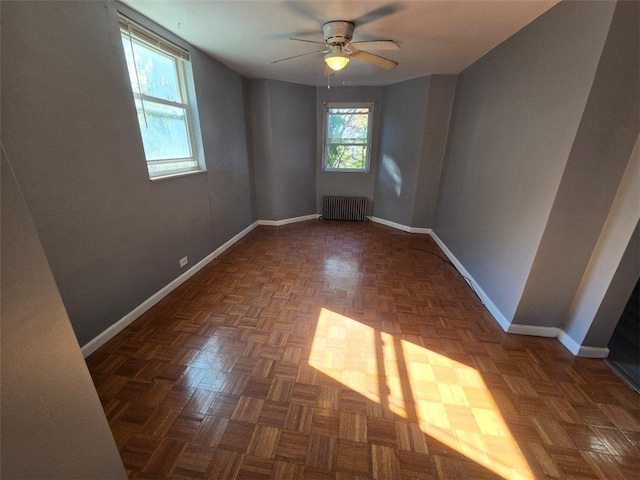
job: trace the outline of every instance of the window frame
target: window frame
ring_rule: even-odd
[[[125,66],[132,93],[138,126],[143,147],[147,169],[150,180],[155,180],[197,173],[206,171],[200,155],[195,129],[197,125],[194,121],[195,108],[194,93],[190,87],[187,77],[187,66],[190,62],[190,56],[188,51],[146,28],[119,12],[118,11],[119,29],[121,43],[124,49],[127,43],[137,43],[148,49],[171,59],[175,68],[177,85],[180,101],[176,102],[144,93],[138,87],[137,91],[131,81],[128,64],[125,56]],[[184,113],[188,145],[192,156],[161,159],[149,159],[145,150],[142,130],[143,126],[138,117],[139,113],[137,102],[140,102],[144,116],[144,104],[166,106],[182,109]],[[187,162],[191,165],[163,170],[151,170],[155,166]]]
[[[374,102],[327,102],[324,104],[323,117],[323,134],[322,157],[322,170],[325,172],[350,173],[369,173],[371,168],[371,152],[374,116]],[[338,108],[364,108],[368,109],[367,130],[367,139],[366,143],[333,143],[330,145],[361,145],[366,147],[366,151],[365,168],[361,169],[349,168],[330,168],[328,165],[328,160],[327,156],[329,144],[328,133],[328,127],[329,113],[330,109],[336,109]]]

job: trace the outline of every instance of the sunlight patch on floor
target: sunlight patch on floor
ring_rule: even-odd
[[[532,479],[533,475],[479,372],[473,368],[396,336],[375,329],[349,318],[323,308],[319,317],[310,354],[309,365],[404,419],[418,424],[424,433],[506,479]]]

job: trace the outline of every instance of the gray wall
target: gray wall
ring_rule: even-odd
[[[381,122],[380,161],[375,192],[374,216],[410,227],[429,228],[433,226],[435,210],[455,89],[456,75],[433,75],[414,79],[385,87]]]
[[[2,327],[1,348],[2,429],[0,467],[3,479],[127,479],[126,474],[104,413],[78,345],[30,216],[6,159],[3,153],[1,167],[1,292]]]
[[[315,99],[315,87],[294,84],[272,80],[248,80],[248,88],[250,113],[252,162],[255,176],[257,213],[260,220],[280,220],[308,215],[315,213],[315,152],[316,144]]]
[[[454,98],[457,75],[431,75],[426,110],[424,134],[422,141],[422,158],[418,174],[413,217],[411,227],[430,228],[434,226],[435,213],[448,134]]]
[[[253,166],[255,185],[256,210],[258,219],[266,219],[270,216],[275,216],[275,195],[272,188],[266,187],[276,183],[276,174],[271,157],[272,148],[271,141],[272,141],[269,98],[269,80],[246,80],[246,90],[250,112],[248,116],[250,128],[250,140],[251,162]]]
[[[455,99],[436,214],[435,232],[462,263],[509,322],[514,316],[546,225],[584,110],[616,3],[608,2],[561,2],[458,75]]]
[[[212,247],[217,248],[257,219],[255,207],[255,192],[248,148],[245,89],[245,80],[237,73],[223,66],[198,50],[193,49],[192,62],[194,71],[200,80],[196,84],[196,89],[203,143],[208,173],[208,197],[211,203],[211,218],[214,239]]]
[[[375,193],[374,216],[408,226],[412,223],[418,174],[422,157],[422,142],[425,130],[427,103],[431,77],[422,77],[384,87],[380,144],[380,163]]]
[[[153,182],[149,181],[119,35],[115,2],[63,2],[48,2],[3,2],[1,31],[2,53],[2,142],[7,150],[77,337],[84,345],[182,273],[177,260],[188,255],[190,267],[256,220],[252,206],[252,194],[245,128],[242,77],[191,47],[207,173]],[[183,46],[189,46],[158,27],[153,28]],[[143,25],[149,22],[130,12]]]
[[[613,202],[639,132],[640,84],[640,2],[618,2],[589,96],[546,227],[513,322],[530,325],[560,326],[564,323],[581,280]]]
[[[378,148],[381,114],[383,107],[383,87],[334,87],[330,89],[318,87],[316,91],[316,104],[315,111],[318,128],[314,135],[316,183],[316,213],[322,213],[322,197],[334,195],[363,196],[369,198],[368,215],[372,214],[374,207],[374,195],[378,165],[379,152]],[[322,170],[323,141],[323,122],[324,104],[331,102],[347,102],[364,103],[369,102],[374,104],[373,135],[370,156],[370,167],[369,172],[326,172]]]

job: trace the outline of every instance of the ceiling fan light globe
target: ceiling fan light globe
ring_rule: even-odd
[[[346,67],[350,59],[343,54],[328,53],[325,57],[325,62],[329,68],[335,71],[338,71]]]

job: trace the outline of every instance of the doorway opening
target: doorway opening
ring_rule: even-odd
[[[607,361],[611,368],[637,391],[640,392],[640,309],[639,305],[640,301],[639,280],[636,285],[609,342],[608,347],[610,351]]]

